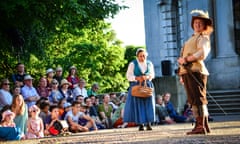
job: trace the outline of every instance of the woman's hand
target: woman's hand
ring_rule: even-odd
[[[150,76],[143,75],[142,78],[144,81],[149,79]]]
[[[135,77],[136,80],[140,82],[144,81],[149,79],[149,76],[143,75],[144,76],[139,76]]]
[[[142,76],[138,76],[134,78],[136,79],[136,80],[140,82],[142,82],[143,81]]]

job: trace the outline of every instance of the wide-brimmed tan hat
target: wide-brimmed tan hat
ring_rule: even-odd
[[[195,9],[197,10],[193,10],[191,11],[192,17],[191,26],[193,29],[193,23],[195,19],[203,19],[204,20],[206,25],[212,27],[213,26],[213,22],[211,18],[210,19],[209,15],[207,11],[205,13],[203,10],[199,10]]]
[[[65,84],[71,85],[72,84],[65,79],[62,79],[61,82],[61,86]]]

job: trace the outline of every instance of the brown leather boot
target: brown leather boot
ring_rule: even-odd
[[[205,125],[205,126],[207,133],[210,133],[211,132],[210,128],[208,124],[208,116],[206,116],[204,117],[205,121],[204,119]]]
[[[206,134],[206,130],[204,124],[205,124],[204,120],[205,122],[204,117],[200,117],[200,116],[196,118],[196,123],[195,127],[192,131],[188,132],[187,131],[187,135],[198,134]]]

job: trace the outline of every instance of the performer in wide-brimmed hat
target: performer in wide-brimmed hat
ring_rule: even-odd
[[[210,19],[208,13],[201,10],[194,10],[190,13],[194,16],[192,16],[191,26],[194,31],[194,33],[185,43],[181,51],[180,58],[179,56],[178,62],[180,66],[179,73],[181,83],[183,83],[187,94],[187,98],[188,102],[192,105],[192,109],[194,117],[196,118],[196,122],[195,126],[193,130],[186,134],[203,134],[210,133],[210,129],[208,125],[208,111],[207,107],[208,101],[207,102],[206,92],[207,78],[209,74],[208,70],[205,66],[204,61],[208,55],[210,51],[210,35],[213,31],[213,23],[211,17]]]

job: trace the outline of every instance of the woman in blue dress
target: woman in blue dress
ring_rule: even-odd
[[[144,125],[146,126],[146,130],[152,130],[151,126],[151,122],[154,122],[155,118],[155,99],[153,95],[152,96],[147,98],[143,98],[135,97],[131,95],[131,90],[133,86],[138,85],[139,85],[140,82],[147,81],[147,86],[153,88],[153,85],[151,81],[154,77],[154,75],[155,77],[153,63],[148,60],[147,59],[147,52],[143,49],[141,48],[137,50],[136,55],[137,59],[132,61],[129,65],[128,68],[126,75],[129,82],[130,82],[130,86],[128,92],[128,94],[124,110],[124,117],[123,115],[124,122],[134,122],[139,125],[139,131],[143,131],[144,129]]]

